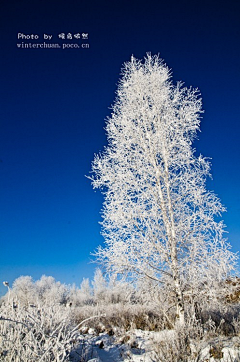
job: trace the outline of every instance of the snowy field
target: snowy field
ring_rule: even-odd
[[[81,356],[81,361],[98,362],[125,362],[129,361],[136,362],[149,362],[172,361],[173,359],[164,360],[164,356],[161,356],[160,345],[170,339],[173,341],[176,338],[174,330],[169,330],[158,332],[151,332],[139,330],[134,330],[128,333],[123,337],[110,336],[106,333],[101,333],[97,336],[91,335],[94,333],[94,329],[89,330],[89,334],[84,337],[82,347],[72,354],[71,358],[72,362],[79,362],[79,356]],[[199,346],[195,345],[193,340],[190,345],[190,347],[196,354],[196,358],[187,360],[190,362],[211,362],[215,361],[224,362],[236,362],[240,361],[240,337],[233,337],[235,338],[216,339],[211,341],[211,343],[205,342],[203,343],[201,351],[198,351]]]

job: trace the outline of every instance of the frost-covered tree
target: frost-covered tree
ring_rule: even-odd
[[[21,276],[15,280],[11,289],[8,285],[8,295],[3,298],[14,301],[13,302],[17,301],[23,306],[40,303],[47,305],[52,304],[66,304],[69,299],[70,290],[68,286],[57,281],[51,276],[47,276],[43,275],[40,279],[34,282],[31,276]]]
[[[31,276],[21,276],[15,280],[12,287],[12,291],[11,296],[13,299],[17,299],[24,305],[28,305],[35,302],[36,298],[36,287],[33,280]]]
[[[83,279],[80,285],[80,289],[78,288],[76,289],[75,287],[75,292],[72,288],[72,294],[71,292],[70,300],[76,305],[89,305],[93,304],[93,296],[92,289],[90,285],[89,280],[88,278],[83,278]]]
[[[97,302],[103,300],[104,298],[104,294],[106,294],[107,288],[107,284],[106,279],[105,279],[101,270],[102,269],[97,268],[95,271],[94,278],[92,282],[94,296]]]
[[[91,298],[92,294],[92,291],[90,286],[89,279],[87,278],[83,278],[82,283],[81,281],[80,289],[83,294],[84,294],[86,299],[87,299]]]
[[[47,304],[52,302],[62,304],[66,304],[69,298],[69,289],[67,285],[63,284],[61,284],[58,280],[58,282],[51,276],[49,276],[43,275],[39,281],[38,279],[35,283],[36,290],[39,301],[40,300]]]
[[[129,277],[148,277],[163,283],[172,292],[179,322],[184,323],[184,292],[199,293],[208,286],[208,291],[215,281],[219,282],[228,276],[235,265],[236,255],[230,251],[230,246],[223,237],[224,226],[219,217],[225,209],[214,193],[206,189],[206,180],[210,173],[210,165],[206,158],[196,155],[192,144],[200,125],[200,115],[202,111],[202,103],[197,89],[183,87],[181,82],[173,85],[169,69],[158,56],[148,54],[143,63],[132,57],[130,62],[125,63],[123,69],[111,115],[107,120],[106,130],[109,143],[102,154],[96,155],[92,165],[94,175],[91,179],[94,188],[100,188],[105,196],[102,224],[106,247],[98,249],[97,255],[100,260],[106,262],[107,270],[119,273],[127,273]]]

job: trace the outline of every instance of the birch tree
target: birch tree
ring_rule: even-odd
[[[148,54],[143,62],[133,58],[124,64],[111,114],[106,123],[106,131],[108,139],[108,145],[102,153],[95,156],[92,166],[93,175],[91,179],[94,188],[100,188],[105,196],[102,213],[102,233],[105,239],[105,248],[99,247],[97,254],[99,260],[105,263],[108,271],[127,274],[129,278],[144,277],[153,279],[168,285],[169,291],[174,293],[177,321],[184,324],[184,292],[189,289],[200,292],[204,285],[210,286],[215,280],[220,281],[229,276],[235,265],[237,257],[231,252],[230,247],[223,235],[224,225],[220,218],[224,208],[217,196],[206,188],[206,180],[210,175],[210,162],[201,155],[197,155],[193,147],[193,142],[199,129],[202,110],[202,103],[198,89],[184,87],[182,83],[173,84],[170,70],[159,57]]]

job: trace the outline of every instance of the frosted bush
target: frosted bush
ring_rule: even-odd
[[[40,303],[37,305],[24,306],[19,302],[12,304],[14,305],[3,303],[0,310],[1,314],[0,329],[0,361],[10,362],[23,362],[38,361],[45,362],[56,361],[58,362],[67,361],[70,352],[79,339],[80,335],[78,331],[74,326],[71,319],[70,309],[58,304],[44,305]]]

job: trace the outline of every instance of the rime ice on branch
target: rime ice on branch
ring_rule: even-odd
[[[108,270],[117,273],[124,273],[131,277],[148,277],[165,284],[175,296],[176,314],[180,323],[184,324],[184,292],[191,290],[193,294],[199,293],[203,288],[210,290],[212,284],[227,278],[234,268],[237,257],[230,250],[230,246],[223,237],[224,227],[223,222],[218,220],[224,208],[214,193],[206,189],[206,180],[210,173],[210,163],[202,156],[196,156],[192,144],[200,125],[200,115],[202,111],[202,103],[197,89],[187,88],[180,82],[173,86],[169,69],[158,56],[147,55],[143,62],[132,57],[130,62],[124,64],[111,117],[107,119],[106,129],[108,138],[108,145],[101,155],[96,155],[92,165],[94,175],[91,179],[94,188],[101,188],[105,198],[102,214],[102,231],[107,247],[98,249],[97,255],[100,260],[105,262]]]

